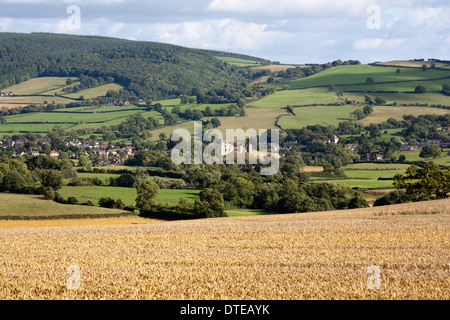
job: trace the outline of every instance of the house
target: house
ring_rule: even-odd
[[[59,157],[60,154],[58,154],[60,153],[54,150],[53,150],[47,155],[54,157]]]
[[[234,151],[234,144],[230,143],[225,140],[218,139],[217,142],[219,144],[220,144],[221,151],[221,155],[223,156],[228,154]]]
[[[29,153],[31,156],[39,156],[40,153],[38,152],[40,151],[30,150]]]
[[[384,154],[380,152],[373,155],[374,156],[374,160],[376,161],[380,161],[384,160]]]
[[[400,147],[400,151],[415,151],[420,150],[420,147],[418,146],[403,144]]]
[[[364,153],[360,155],[360,160],[363,161],[369,161],[371,158],[370,153]]]
[[[356,150],[358,147],[358,145],[354,143],[349,143],[348,145],[347,143],[347,147],[353,151],[357,151]]]
[[[294,145],[298,143],[298,141],[296,140],[294,141],[289,141],[285,143],[286,148],[290,150]]]
[[[26,142],[24,139],[20,139],[16,140],[16,145],[20,147],[20,146],[24,146]]]
[[[361,154],[360,159],[362,161],[380,161],[384,160],[384,156],[383,152],[373,152],[371,153],[365,153]]]
[[[24,152],[16,152],[14,153],[13,154],[14,158],[16,156],[23,156],[27,154]]]

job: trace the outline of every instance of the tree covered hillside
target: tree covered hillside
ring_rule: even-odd
[[[194,91],[223,87],[227,84],[234,85],[241,84],[245,79],[236,67],[225,64],[215,57],[221,53],[204,50],[192,49],[161,43],[134,41],[94,36],[81,36],[37,33],[29,34],[7,33],[0,33],[0,89],[5,88],[32,78],[42,76],[75,76],[86,75],[118,83],[142,98],[159,99],[184,94],[190,94]]]

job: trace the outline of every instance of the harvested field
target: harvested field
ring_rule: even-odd
[[[448,300],[450,296],[449,260],[450,199],[428,202],[372,208],[315,213],[255,216],[155,223],[134,225],[22,228],[0,229],[0,299],[7,299],[258,299],[437,299]],[[73,286],[73,273],[66,272],[71,265],[79,269],[79,285]],[[379,268],[379,283],[372,281],[376,275],[370,271]]]

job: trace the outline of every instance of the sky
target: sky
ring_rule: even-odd
[[[433,58],[450,60],[450,0],[231,0],[39,0],[0,0],[0,32],[19,32],[23,33],[40,32],[106,36],[141,41],[154,41],[174,44],[192,48],[209,49],[240,53],[267,59],[285,64],[324,63],[336,60],[358,60],[364,63],[383,61]]]

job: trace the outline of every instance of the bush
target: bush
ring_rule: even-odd
[[[57,192],[55,190],[55,196],[53,200],[54,201],[58,203],[65,203],[65,199]]]
[[[69,197],[66,202],[68,204],[72,204],[74,205],[79,203],[79,200],[75,197],[71,196],[73,197]]]
[[[118,199],[116,200],[109,197],[103,197],[99,199],[99,206],[102,207],[116,209],[124,209],[125,207],[125,205],[121,199]]]
[[[48,200],[54,200],[56,195],[54,190],[51,188],[43,188],[42,193],[43,194],[45,199]]]
[[[379,198],[374,202],[373,206],[382,206],[387,205],[404,203],[408,201],[407,197],[404,191],[398,190],[394,190],[396,191],[392,191],[385,195]]]

